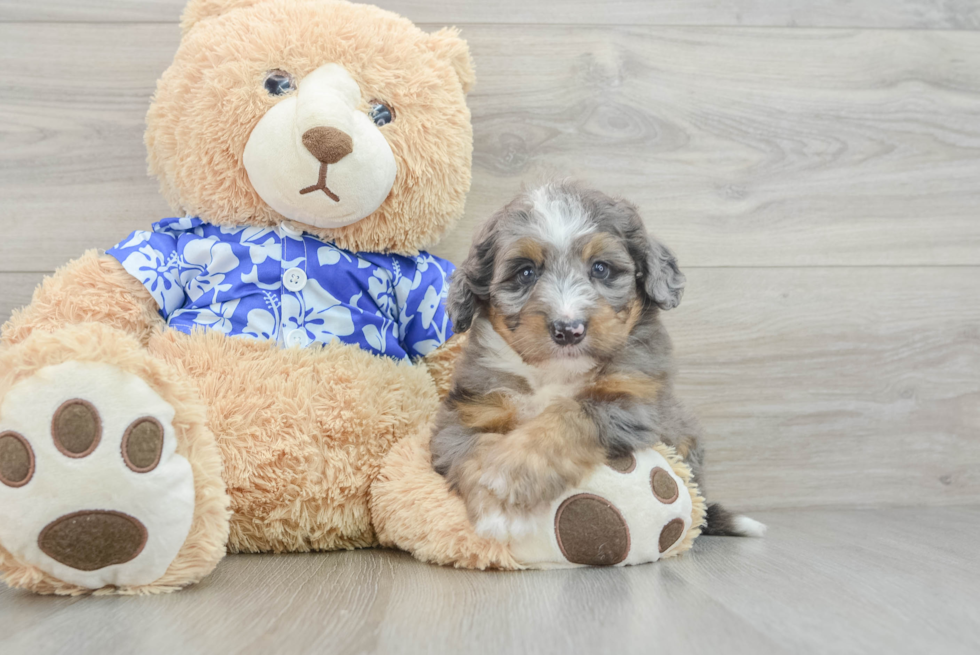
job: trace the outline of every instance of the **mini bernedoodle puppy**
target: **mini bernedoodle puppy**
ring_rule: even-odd
[[[456,331],[470,334],[454,375],[453,386],[438,415],[431,443],[433,465],[462,496],[478,533],[504,541],[530,530],[529,516],[581,481],[596,465],[661,441],[676,448],[700,481],[703,466],[698,425],[673,395],[671,343],[658,314],[679,305],[686,280],[670,251],[647,233],[634,205],[573,183],[561,182],[526,191],[483,225],[466,260],[452,278],[447,307]],[[746,517],[732,515],[717,505],[710,505],[704,534],[761,536],[766,526]]]

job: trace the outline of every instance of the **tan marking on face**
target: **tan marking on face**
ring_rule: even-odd
[[[589,320],[589,338],[592,350],[600,357],[610,357],[620,351],[625,345],[632,331],[638,322],[642,312],[642,304],[639,299],[635,297],[623,311],[616,312],[610,304],[604,300],[600,301],[598,307]]]
[[[459,401],[454,405],[463,425],[478,430],[488,432],[508,432],[514,428],[517,422],[518,410],[508,395],[501,392],[492,392],[473,399]]]
[[[527,259],[539,266],[544,262],[544,251],[541,243],[529,237],[524,237],[515,242],[511,248],[505,254],[505,259],[509,260],[518,258]]]
[[[621,243],[615,238],[607,233],[597,233],[584,245],[582,252],[582,260],[587,263],[595,259],[601,259],[603,254],[613,250],[623,250]]]
[[[508,317],[491,307],[488,313],[490,322],[493,328],[518,355],[527,363],[538,363],[551,358],[551,339],[546,318],[537,304],[532,301],[527,303],[516,316],[519,322],[512,330],[508,323]]]

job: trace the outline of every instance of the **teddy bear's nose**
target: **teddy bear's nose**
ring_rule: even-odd
[[[353,146],[351,137],[339,129],[331,127],[315,127],[305,132],[302,139],[304,145],[318,161],[324,164],[333,164],[339,161],[352,152]]]

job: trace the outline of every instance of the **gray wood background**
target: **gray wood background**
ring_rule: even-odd
[[[546,1],[520,0],[444,2],[378,0],[430,29],[456,23],[470,44],[478,69],[478,85],[471,97],[476,139],[474,184],[463,223],[436,251],[459,261],[477,224],[516,192],[522,182],[572,174],[639,203],[651,228],[676,251],[690,280],[683,305],[665,318],[678,349],[681,393],[699,414],[709,433],[709,491],[714,498],[747,510],[800,507],[971,504],[980,500],[980,38],[980,3],[969,0],[830,0]],[[23,303],[45,274],[91,247],[106,247],[169,213],[145,169],[141,130],[149,96],[177,47],[182,0],[7,0],[0,3],[0,322]]]

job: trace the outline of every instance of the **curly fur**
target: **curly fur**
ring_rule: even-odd
[[[439,412],[431,445],[434,466],[465,499],[472,522],[503,516],[514,525],[573,486],[604,460],[660,443],[679,449],[697,482],[703,473],[699,425],[674,396],[672,346],[658,313],[678,306],[686,282],[671,251],[648,234],[634,205],[573,183],[561,182],[526,191],[487,222],[453,280],[448,307],[457,330],[468,329],[469,339],[457,367],[452,389]],[[571,343],[556,338],[555,325],[579,324],[583,341]],[[741,533],[720,524],[706,528],[717,533]],[[728,514],[716,506],[708,516],[720,521]]]

